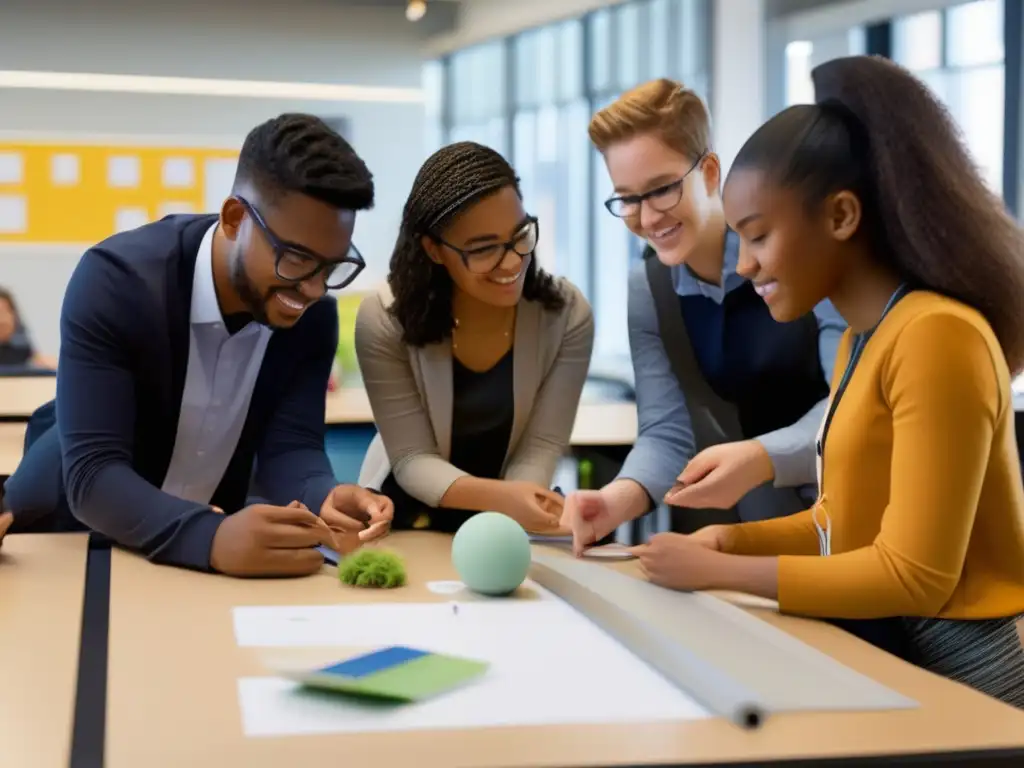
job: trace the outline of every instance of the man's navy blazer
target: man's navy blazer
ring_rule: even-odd
[[[73,516],[92,529],[159,562],[207,570],[213,538],[224,517],[207,506],[171,496],[160,490],[172,458],[189,359],[191,299],[196,258],[203,237],[217,216],[178,215],[112,237],[86,252],[72,275],[63,301],[56,401],[39,409],[29,430],[38,433],[55,411],[55,424],[31,443],[20,467],[5,486],[6,505],[17,517],[49,515],[65,503]],[[274,331],[267,346],[239,443],[210,504],[232,513],[243,507],[254,486],[269,503],[285,505],[297,499],[316,513],[336,482],[325,449],[325,395],[338,341],[338,317],[333,297],[314,303],[291,329]],[[56,502],[51,479],[62,478],[62,498]]]

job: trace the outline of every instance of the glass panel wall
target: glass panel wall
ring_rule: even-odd
[[[1004,112],[1004,59],[1003,0],[975,0],[940,9],[896,18],[892,22],[893,58],[925,81],[945,104],[963,132],[963,136],[990,187],[998,194],[1003,194]]]
[[[631,261],[638,258],[643,246],[602,205],[612,191],[602,159],[589,143],[587,127],[592,114],[624,91],[644,81],[663,76],[680,79],[707,99],[710,87],[710,0],[635,0],[461,50],[429,65],[424,75],[428,93],[428,150],[462,139],[482,142],[505,154],[521,177],[525,205],[540,221],[539,260],[546,269],[573,280],[593,304],[597,324],[594,369],[629,375],[629,349],[626,325],[626,278]],[[436,102],[432,94],[439,85],[441,92]]]

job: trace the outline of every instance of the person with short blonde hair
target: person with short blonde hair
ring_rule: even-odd
[[[776,323],[768,310],[769,287],[757,286],[737,274],[738,238],[726,225],[720,196],[721,164],[714,150],[709,115],[702,98],[679,82],[663,78],[640,85],[594,115],[589,127],[589,137],[604,159],[616,191],[604,206],[647,244],[642,261],[629,274],[629,331],[639,413],[639,436],[617,479],[603,489],[576,493],[567,501],[564,523],[573,529],[576,549],[581,549],[664,501],[673,508],[673,530],[690,531],[708,522],[752,520],[781,516],[802,510],[815,495],[815,436],[827,396],[836,349],[844,325],[827,301],[791,324]]]

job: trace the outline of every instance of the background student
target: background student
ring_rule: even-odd
[[[158,562],[238,576],[277,576],[313,573],[323,565],[318,544],[349,550],[386,532],[392,506],[386,498],[355,486],[338,484],[325,451],[325,394],[338,339],[338,315],[327,289],[347,286],[365,266],[352,241],[357,213],[373,206],[373,177],[350,145],[317,117],[287,113],[255,127],[243,142],[233,188],[218,214],[173,216],[113,237],[86,252],[72,275],[63,303],[57,397],[34,414],[30,431],[37,433],[15,474],[6,482],[5,501],[17,527],[50,516],[54,527],[84,525]],[[249,503],[253,490],[266,502]]]
[[[591,308],[573,284],[545,273],[535,260],[540,224],[524,207],[515,171],[495,150],[464,141],[442,148],[427,160],[414,181],[391,262],[387,289],[366,299],[359,310],[355,338],[359,362],[379,433],[368,453],[360,482],[380,489],[395,501],[394,527],[453,531],[475,511],[490,510],[506,513],[532,532],[556,529],[562,510],[562,497],[549,489],[557,464],[567,448],[589,366],[594,334]]]
[[[629,277],[629,330],[639,413],[639,436],[617,479],[601,490],[573,494],[567,502],[568,519],[583,514],[599,539],[663,501],[680,508],[673,511],[673,530],[690,531],[708,522],[760,519],[797,512],[814,498],[814,440],[828,391],[835,351],[844,324],[826,301],[792,324],[776,324],[758,293],[762,290],[737,273],[738,239],[725,223],[720,196],[720,164],[712,149],[709,116],[701,98],[677,82],[661,78],[635,88],[592,117],[590,137],[603,156],[616,191],[605,207],[648,244],[643,262],[636,265]]]
[[[14,297],[10,291],[0,287],[0,369],[8,370],[20,367],[32,367],[52,370],[56,368],[56,361],[49,357],[39,354],[35,349],[18,310]]]
[[[841,620],[841,625],[906,659],[1024,708],[1024,653],[1015,623],[1024,610],[1024,490],[1015,434],[1011,375],[1024,369],[1024,330],[1020,309],[1024,286],[1024,234],[980,176],[947,113],[924,84],[884,58],[852,57],[829,62],[812,71],[817,104],[789,108],[757,131],[738,154],[725,187],[725,213],[742,238],[740,270],[759,285],[774,317],[788,323],[828,296],[850,325],[836,358],[839,374],[821,430],[820,498],[812,509],[787,518],[705,529],[692,536],[664,534],[636,549],[651,581],[678,589],[728,589],[777,599],[783,612]]]

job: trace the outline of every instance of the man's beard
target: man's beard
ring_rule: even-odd
[[[269,291],[266,297],[261,296],[259,290],[250,279],[245,269],[244,249],[237,247],[232,254],[230,266],[230,278],[233,287],[249,313],[257,323],[273,328],[267,313],[266,306],[272,295],[273,290]]]

